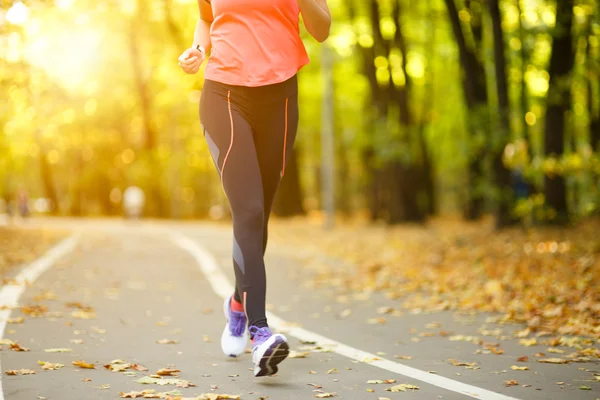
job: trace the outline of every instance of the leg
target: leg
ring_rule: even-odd
[[[264,306],[265,301],[266,281],[262,249],[262,241],[264,218],[264,203],[261,176],[253,140],[252,129],[242,113],[232,100],[230,92],[222,93],[207,82],[204,89],[200,107],[205,136],[211,150],[211,154],[220,173],[222,184],[232,210],[234,239],[233,244],[233,253],[237,292],[246,294],[246,311],[250,325],[266,326]]]
[[[258,120],[257,128],[254,136],[263,185],[264,210],[263,255],[266,250],[268,238],[268,222],[274,199],[281,179],[285,172],[285,166],[295,142],[299,116],[297,95],[291,96],[274,102],[265,108],[270,110],[269,114]]]

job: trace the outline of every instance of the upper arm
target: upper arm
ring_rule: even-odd
[[[210,0],[198,0],[198,2],[200,13],[200,18],[208,22],[212,22],[214,18],[212,11],[212,7],[211,2]]]

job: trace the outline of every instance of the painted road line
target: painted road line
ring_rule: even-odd
[[[267,312],[267,317],[271,326],[278,330],[285,330],[285,334],[304,341],[313,341],[324,347],[330,348],[333,352],[356,361],[362,362],[369,359],[367,364],[451,391],[474,398],[485,400],[519,400],[515,398],[467,384],[401,364],[397,362],[381,358],[377,355],[354,348],[337,341],[302,328],[293,326],[272,313]],[[219,266],[215,258],[201,246],[183,234],[172,232],[172,239],[177,245],[191,254],[196,260],[201,270],[208,280],[215,293],[224,299],[230,296],[233,292],[234,288]]]
[[[57,244],[41,257],[35,261],[21,268],[20,273],[14,278],[15,284],[5,284],[0,290],[0,306],[8,307],[0,310],[0,339],[2,339],[6,328],[7,321],[10,317],[13,307],[18,306],[18,302],[20,297],[26,289],[27,285],[32,283],[42,274],[52,266],[61,258],[70,253],[74,250],[79,239],[78,236],[71,236]],[[1,377],[3,373],[0,362],[0,400],[4,400],[4,396]]]

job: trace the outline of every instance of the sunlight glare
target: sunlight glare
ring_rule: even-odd
[[[60,9],[64,11],[70,9],[73,4],[74,4],[74,0],[55,0],[55,5]]]
[[[25,23],[29,17],[29,10],[27,6],[21,2],[15,2],[12,6],[6,13],[5,17],[7,21],[15,25],[21,25]]]

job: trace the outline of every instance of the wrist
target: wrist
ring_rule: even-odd
[[[196,45],[194,48],[199,51],[202,55],[203,58],[206,58],[206,49],[201,45]]]

